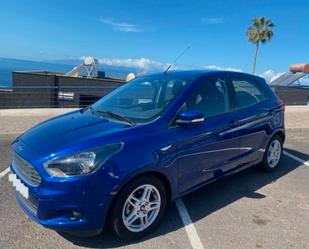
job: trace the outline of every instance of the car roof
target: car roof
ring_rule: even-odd
[[[147,76],[161,76],[163,75],[175,77],[194,78],[196,78],[195,79],[203,76],[210,75],[214,73],[224,74],[228,74],[236,76],[236,75],[243,76],[251,78],[253,77],[262,79],[264,79],[258,76],[242,72],[237,71],[221,70],[176,70],[171,70],[173,71],[169,71],[165,74],[164,74],[164,72],[150,74],[144,75]]]

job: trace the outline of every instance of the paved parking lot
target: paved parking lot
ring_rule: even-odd
[[[186,231],[175,203],[170,204],[163,222],[157,230],[142,241],[129,244],[124,244],[115,240],[109,231],[104,231],[102,235],[91,239],[64,236],[44,228],[32,222],[25,216],[16,203],[13,189],[7,179],[7,174],[0,178],[0,248],[116,248],[120,247],[131,248],[191,248],[190,237],[194,236],[194,230],[204,248],[309,248],[309,166],[288,156],[284,155],[280,169],[275,172],[268,174],[263,173],[254,167],[217,183],[213,184],[183,198],[183,201],[192,223]],[[305,161],[309,160],[309,150],[308,143],[309,129],[298,129],[294,131],[289,128],[285,149],[289,153]],[[8,167],[10,158],[10,143],[18,134],[0,135],[0,173]]]

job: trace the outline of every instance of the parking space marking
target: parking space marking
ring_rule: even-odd
[[[182,199],[178,199],[177,201],[176,199],[176,205],[181,218],[183,223],[189,239],[192,247],[194,249],[204,249],[204,247],[198,235],[190,216],[184,203]]]
[[[4,177],[8,172],[9,174],[10,168],[9,167],[4,170],[5,171],[0,172],[0,178]]]
[[[309,161],[306,161],[288,152],[284,150],[283,153],[285,155],[301,163],[306,166],[309,166]]]

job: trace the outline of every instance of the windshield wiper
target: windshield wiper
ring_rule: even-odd
[[[80,113],[84,113],[85,112],[89,109],[92,111],[94,111],[94,108],[90,105],[91,106],[87,106],[81,109],[80,108]]]
[[[134,125],[135,123],[131,120],[123,116],[108,110],[96,110],[94,111],[102,114],[106,114],[116,119],[124,121],[130,124],[130,125]]]

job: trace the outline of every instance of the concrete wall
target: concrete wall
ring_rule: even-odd
[[[75,78],[64,76],[57,76],[58,81],[59,89],[62,93],[67,93],[69,94],[74,93],[73,101],[63,100],[59,100],[59,107],[81,107],[86,106],[94,102],[111,91],[117,88],[126,82],[120,79],[93,79],[79,78]]]
[[[278,96],[279,98],[283,100],[286,105],[307,105],[307,104],[309,101],[309,88],[292,87],[276,86],[272,88]]]
[[[42,71],[37,73],[33,72],[13,72],[12,75],[12,82],[14,90],[15,91],[24,91],[26,86],[27,87],[32,87],[39,88],[37,87],[44,88],[53,87],[57,86],[56,81],[56,76],[57,75]]]
[[[94,102],[111,91],[125,83],[124,79],[117,79],[109,78],[99,79],[75,78],[49,72],[13,72],[12,76],[13,86],[12,91],[0,91],[0,109],[17,108],[37,108],[60,107],[81,107],[86,106]],[[58,98],[59,93],[61,95],[70,95],[72,98]]]
[[[34,90],[33,92],[27,91],[23,92],[19,91],[5,92],[0,92],[0,109],[17,108],[26,108],[35,107],[39,108],[50,107],[57,107],[57,100],[55,96],[55,93],[51,92],[40,91]]]

